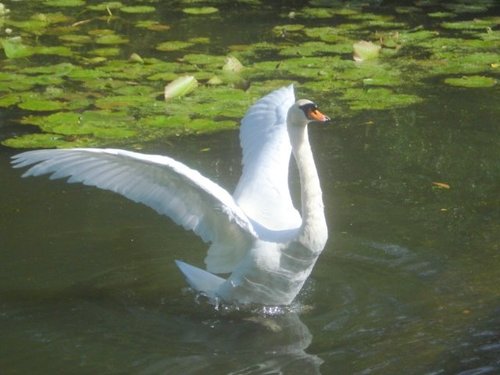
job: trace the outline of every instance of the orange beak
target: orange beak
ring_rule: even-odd
[[[308,113],[308,117],[312,120],[318,121],[321,122],[325,122],[330,121],[330,118],[317,109],[311,109]]]

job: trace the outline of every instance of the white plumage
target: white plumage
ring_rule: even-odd
[[[69,177],[67,182],[78,182],[118,193],[136,202],[142,203],[167,216],[186,229],[192,230],[210,245],[205,261],[206,271],[179,261],[175,261],[192,288],[212,298],[231,303],[289,304],[299,292],[327,240],[327,233],[320,185],[308,139],[307,124],[311,121],[329,121],[312,102],[305,100],[295,102],[293,85],[275,91],[261,99],[250,108],[242,121],[240,139],[243,152],[243,173],[233,195],[196,171],[169,157],[143,154],[124,150],[85,148],[29,151],[13,156],[13,164],[16,168],[31,166],[22,177],[49,174],[51,179]],[[302,217],[292,203],[288,186],[288,169],[292,150],[298,166],[301,182]],[[213,274],[230,274],[227,280]]]

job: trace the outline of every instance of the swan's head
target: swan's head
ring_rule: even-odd
[[[320,122],[325,122],[330,121],[330,118],[324,114],[319,110],[317,105],[313,102],[309,100],[305,99],[300,99],[295,102],[290,108],[288,112],[288,123],[292,125],[304,126],[313,121]]]

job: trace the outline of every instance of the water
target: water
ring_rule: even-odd
[[[492,374],[500,372],[500,276],[498,196],[498,89],[457,90],[429,81],[419,94],[429,100],[404,110],[369,112],[343,117],[329,127],[311,128],[311,138],[324,190],[330,240],[301,295],[289,309],[242,312],[214,308],[188,291],[172,260],[179,259],[200,265],[207,249],[199,239],[146,208],[97,189],[40,178],[20,179],[20,171],[10,169],[8,158],[17,151],[5,148],[0,150],[0,173],[2,180],[0,206],[0,370],[6,374],[22,373],[259,374],[277,373],[294,374],[334,373],[383,374]],[[240,154],[236,130],[203,136],[192,136],[149,144],[145,151],[172,155],[231,189],[239,177]],[[326,113],[335,111],[335,97],[315,97]],[[433,182],[448,183],[450,189],[436,187]],[[291,182],[295,196],[298,192],[297,182]]]

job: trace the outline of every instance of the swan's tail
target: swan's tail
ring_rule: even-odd
[[[178,260],[175,260],[176,264],[184,275],[189,285],[195,290],[204,294],[210,298],[216,298],[216,292],[218,289],[226,280],[222,278],[211,273]]]

